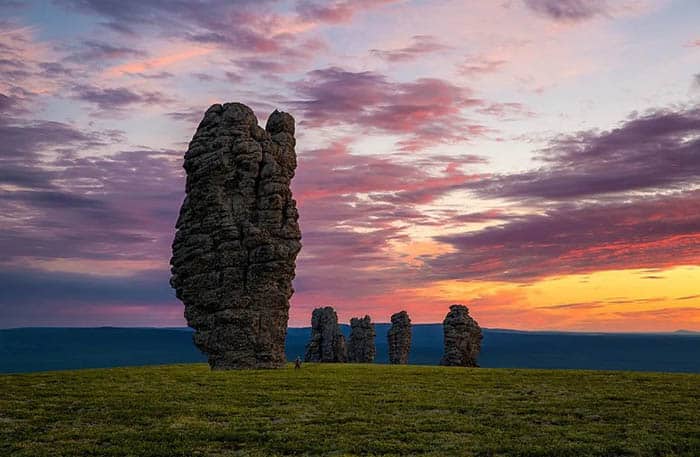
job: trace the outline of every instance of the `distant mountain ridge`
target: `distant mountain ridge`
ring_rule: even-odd
[[[536,332],[485,328],[482,352],[478,363],[484,367],[591,369],[681,372],[700,372],[700,334],[693,332],[667,333],[663,334]],[[178,363],[204,362],[206,358],[192,345],[190,328],[134,328],[100,327],[96,328],[23,328],[0,330],[0,373]],[[433,365],[438,363],[442,354],[442,324],[414,324],[413,329],[412,347],[409,361],[413,364]],[[288,328],[286,351],[289,361],[304,354],[304,349],[310,335],[310,328]],[[387,334],[390,324],[379,322],[376,326],[377,363],[388,363]],[[349,325],[340,325],[344,334],[349,335]]]

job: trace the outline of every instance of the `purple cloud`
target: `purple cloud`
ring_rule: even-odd
[[[700,177],[700,109],[695,108],[682,111],[659,110],[643,115],[635,115],[618,127],[609,131],[585,131],[566,136],[556,137],[538,156],[546,165],[539,169],[517,174],[499,176],[476,184],[476,191],[483,195],[516,199],[533,198],[558,200],[645,190],[664,189],[683,189],[698,184]]]
[[[13,215],[13,219],[5,219],[0,237],[0,248],[5,262],[18,258],[63,259],[71,258],[92,259],[149,259],[167,264],[171,227],[176,218],[176,209],[180,200],[182,175],[179,156],[169,151],[138,150],[121,152],[110,156],[101,156],[95,153],[108,144],[123,141],[118,132],[85,132],[63,123],[37,121],[32,123],[0,124],[0,135],[4,142],[4,153],[0,158],[0,184],[10,185],[0,190],[0,213]]]
[[[589,19],[597,15],[604,14],[608,6],[606,0],[524,0],[525,5],[536,13],[543,16],[556,20],[565,21],[579,21]]]
[[[487,130],[484,126],[466,119],[461,113],[463,109],[484,105],[483,101],[473,97],[470,90],[437,78],[422,78],[413,82],[403,83],[389,81],[384,75],[374,72],[350,72],[337,67],[309,71],[306,79],[293,83],[293,88],[304,99],[291,102],[292,106],[303,114],[302,124],[313,126],[352,124],[358,125],[368,130],[405,136],[399,143],[402,150],[418,150],[435,144],[464,141],[484,134]]]
[[[129,47],[123,46],[115,46],[111,44],[94,40],[85,40],[65,59],[68,61],[82,63],[93,61],[102,62],[106,60],[130,58],[140,58],[144,57],[148,54],[143,51]]]
[[[357,12],[396,2],[398,0],[328,0],[320,1],[300,0],[297,4],[296,9],[302,19],[310,21],[316,21],[334,24],[339,23],[348,22]]]
[[[78,85],[73,88],[74,97],[94,104],[103,111],[117,111],[122,108],[135,104],[145,104],[149,105],[158,104],[167,104],[174,101],[162,93],[157,91],[145,92],[136,92],[124,87],[102,89],[98,87],[86,85]]]
[[[448,46],[440,43],[433,36],[427,35],[416,35],[412,37],[412,43],[405,47],[399,49],[389,50],[382,50],[374,49],[370,51],[373,55],[389,62],[401,62],[414,60],[428,54],[448,49]]]
[[[168,282],[168,270],[147,271],[133,276],[111,277],[27,269],[0,269],[0,327],[9,327],[25,325],[30,321],[33,325],[80,324],[103,324],[113,317],[115,307],[122,310],[135,305],[143,309],[139,314],[119,312],[120,322],[139,321],[149,322],[147,315],[168,313],[175,315],[180,314],[180,307]]]
[[[494,73],[500,70],[504,65],[508,63],[506,60],[498,59],[472,58],[468,58],[465,62],[458,66],[458,71],[462,74],[468,76],[478,76],[480,75]]]
[[[500,226],[454,235],[438,236],[436,240],[450,244],[455,251],[427,260],[428,265],[437,279],[483,279],[527,281],[547,276],[589,272],[610,269],[643,268],[657,268],[685,264],[697,264],[700,258],[700,191],[696,190],[668,196],[630,202],[600,203],[584,205],[566,204],[551,209],[542,214],[533,214],[513,219]]]
[[[23,100],[19,98],[13,96],[0,93],[0,114],[7,116],[14,116],[26,114],[28,113],[28,109],[26,108]]]

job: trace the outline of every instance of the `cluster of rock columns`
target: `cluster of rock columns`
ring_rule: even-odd
[[[276,111],[271,114],[264,129],[260,127],[253,111],[241,103],[214,104],[206,112],[185,154],[186,194],[177,222],[172,251],[170,283],[185,306],[185,319],[195,331],[193,338],[195,345],[206,354],[212,369],[251,368],[276,368],[285,365],[285,341],[296,256],[302,247],[297,208],[290,187],[297,164],[295,150],[295,125],[292,115]],[[376,355],[375,329],[370,317],[352,318],[350,340],[347,344],[338,324],[337,314],[331,306],[313,310],[311,338],[306,348],[305,360],[311,362],[341,362],[372,363]],[[444,321],[444,352],[440,364],[476,367],[483,337],[481,329],[464,305],[452,305]],[[411,342],[411,322],[407,312],[392,314],[388,338],[389,361],[393,364],[408,364]]]

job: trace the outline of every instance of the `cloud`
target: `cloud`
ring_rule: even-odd
[[[374,55],[389,62],[402,62],[415,60],[425,55],[448,49],[449,47],[437,41],[435,37],[428,35],[416,35],[412,37],[412,43],[405,47],[399,49],[389,50],[382,50],[374,49],[369,51]]]
[[[195,3],[182,0],[167,2],[156,0],[109,2],[94,0],[59,0],[58,4],[68,9],[100,16],[108,21],[106,25],[115,31],[134,36],[154,35],[183,38],[191,42],[209,44],[257,53],[275,53],[285,48],[287,43],[274,38],[278,35],[284,35],[289,18],[272,13],[260,12],[261,4],[272,2],[245,0],[232,1],[216,0],[207,0]]]
[[[605,13],[608,7],[606,0],[524,0],[525,5],[537,14],[551,19],[563,21],[579,21],[586,20]]]
[[[136,92],[130,89],[124,87],[110,88],[103,89],[95,86],[85,85],[78,85],[73,88],[73,93],[75,98],[95,104],[98,108],[106,112],[117,111],[128,106],[137,104],[146,105],[152,105],[156,104],[160,105],[167,104],[173,101],[173,100],[159,91],[142,92]]]
[[[298,49],[291,49],[284,52],[279,55],[272,56],[268,58],[263,58],[256,56],[240,58],[233,60],[239,71],[239,75],[251,74],[256,74],[269,79],[275,79],[281,74],[296,71],[300,69],[319,52],[325,48],[325,44],[318,40],[306,40]]]
[[[601,303],[593,302],[579,302],[575,303],[571,303],[559,304],[537,307],[537,309],[549,310],[572,309],[590,309],[599,308],[603,306]]]
[[[492,197],[500,197],[518,200],[531,198],[561,200],[643,191],[682,189],[698,185],[700,176],[700,108],[676,111],[670,110],[656,110],[643,115],[634,114],[620,126],[608,131],[584,131],[554,138],[538,157],[546,165],[542,168],[522,173],[498,176],[477,184],[477,192]]]
[[[700,294],[695,294],[697,295],[693,295],[687,296],[677,297],[676,300],[691,300],[700,299]]]
[[[422,192],[421,202],[425,203],[437,198],[454,187],[462,185],[474,179],[474,175],[463,172],[459,167],[484,162],[481,157],[467,155],[455,158],[435,156],[403,163],[396,157],[382,157],[353,154],[350,149],[351,143],[347,140],[335,142],[324,148],[304,152],[299,159],[300,164],[293,187],[296,198],[302,202],[329,197],[338,197],[351,194],[370,194],[371,200],[365,200],[364,204],[375,202],[380,204],[389,203],[396,206],[395,199],[417,191]],[[401,206],[407,207],[404,201]],[[363,211],[369,209],[363,206]]]
[[[10,95],[6,95],[0,92],[0,113],[9,116],[14,116],[26,114],[29,112],[27,108],[24,105],[22,100]]]
[[[478,76],[486,74],[495,73],[503,68],[507,63],[509,62],[503,59],[485,58],[468,58],[466,61],[458,66],[458,72],[463,75],[468,76]]]
[[[436,78],[421,78],[411,82],[402,83],[390,81],[382,74],[370,71],[352,72],[336,67],[310,71],[305,79],[294,83],[293,88],[303,99],[289,103],[303,115],[303,124],[313,127],[330,125],[355,124],[368,130],[404,136],[399,142],[400,149],[413,151],[437,144],[465,141],[485,133],[487,128],[464,117],[462,110],[483,105],[483,101],[473,97],[470,90]]]
[[[0,326],[6,327],[29,325],[153,325],[157,322],[161,325],[183,325],[181,308],[168,283],[168,270],[143,271],[134,276],[114,277],[13,268],[0,270]]]
[[[433,217],[417,209],[412,202],[430,202],[473,178],[460,168],[482,160],[473,156],[455,158],[435,156],[407,161],[400,160],[401,156],[379,157],[353,153],[349,140],[340,140],[320,149],[302,152],[299,156],[299,166],[293,185],[293,191],[299,205],[300,221],[304,236],[304,247],[298,260],[297,278],[294,283],[297,294],[296,303],[312,302],[333,297],[338,300],[349,300],[353,297],[385,294],[407,282],[416,285],[423,282],[419,269],[394,252],[393,244],[410,242],[405,230],[406,226],[434,224]]]
[[[296,10],[302,19],[309,21],[315,21],[332,24],[344,23],[352,19],[354,15],[361,11],[377,7],[396,2],[398,0],[353,0],[325,1],[319,2],[306,0],[302,0],[297,3]]]
[[[350,21],[356,13],[378,7],[394,0],[368,0],[319,2],[301,1],[291,10],[287,9],[277,12],[266,6],[275,2],[267,0],[239,0],[235,1],[209,0],[194,2],[179,0],[165,2],[158,0],[128,0],[121,2],[108,2],[97,0],[56,0],[59,5],[71,10],[100,16],[108,21],[106,25],[113,31],[132,36],[153,35],[182,38],[193,43],[218,46],[255,56],[263,54],[285,55],[291,52],[303,51],[309,44],[301,35],[317,26],[324,24],[336,24]]]
[[[17,270],[0,270],[0,308],[4,309],[8,306],[23,306],[54,302],[93,305],[100,303],[108,304],[129,302],[144,303],[174,303],[174,293],[168,284],[168,270],[143,272],[133,277],[115,277],[35,270]]]
[[[67,124],[47,121],[17,122],[12,124],[0,123],[0,136],[5,141],[0,166],[0,214],[9,215],[0,217],[3,228],[0,238],[0,249],[3,253],[2,262],[31,262],[35,259],[76,259],[127,260],[149,259],[167,263],[171,233],[181,196],[182,174],[179,154],[157,150],[128,150],[109,155],[100,155],[103,148],[123,141],[119,132],[107,131],[94,132],[81,130]]]
[[[93,61],[101,62],[106,60],[130,58],[141,58],[147,56],[146,52],[126,46],[117,46],[104,42],[93,40],[84,40],[71,54],[66,57],[67,61],[82,63]]]
[[[427,260],[432,273],[442,279],[484,279],[526,281],[544,277],[613,269],[658,268],[687,264],[696,264],[700,258],[700,193],[696,190],[673,195],[627,202],[601,203],[583,205],[569,204],[561,205],[539,214],[524,215],[497,226],[460,234],[437,236],[435,240],[451,245],[455,251]]]
[[[502,120],[510,120],[535,117],[537,115],[523,104],[515,102],[508,102],[504,103],[494,102],[477,109],[476,111],[482,114],[496,117]]]
[[[17,23],[0,20],[0,75],[0,93],[7,97],[4,101],[5,109],[11,109],[10,115],[23,114],[40,106],[41,96],[56,90],[65,78],[74,76],[67,68],[60,63],[55,61],[48,48],[41,43],[36,42],[33,37],[34,29]]]

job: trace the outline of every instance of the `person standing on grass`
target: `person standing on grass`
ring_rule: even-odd
[[[295,360],[295,364],[294,368],[296,369],[300,369],[301,367],[301,359],[298,355],[297,358]]]

